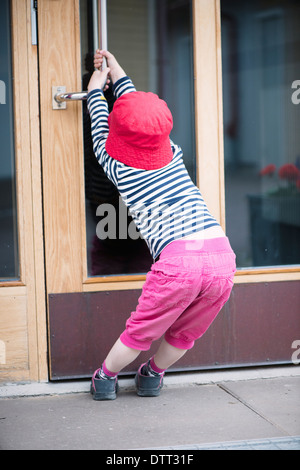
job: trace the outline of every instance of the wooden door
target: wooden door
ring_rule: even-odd
[[[38,5],[39,33],[39,63],[40,85],[41,115],[41,132],[43,167],[44,226],[45,232],[45,248],[47,289],[48,293],[78,292],[82,291],[82,212],[83,208],[80,198],[83,188],[81,102],[73,103],[64,110],[52,110],[52,86],[65,85],[68,91],[81,90],[80,64],[79,2],[75,0],[56,1],[50,0],[39,0]]]
[[[45,264],[47,291],[50,378],[54,380],[58,378],[90,375],[123,329],[127,318],[135,307],[148,269],[152,266],[150,257],[140,245],[135,245],[140,268],[110,272],[92,276],[88,269],[87,248],[87,215],[83,127],[83,102],[68,103],[66,109],[52,109],[52,87],[63,86],[69,92],[81,91],[83,86],[82,71],[86,58],[82,51],[90,36],[82,37],[86,29],[92,27],[91,23],[84,23],[92,13],[89,6],[97,4],[99,8],[103,2],[88,2],[84,0],[67,0],[63,2],[51,0],[38,0],[39,35],[39,61],[41,116],[41,131],[45,244]],[[148,3],[135,0],[130,4],[135,5],[137,18],[148,28]],[[144,32],[139,28],[139,37],[131,36],[143,53],[147,54],[147,44]],[[125,3],[116,1],[110,12],[120,19]],[[125,15],[126,22],[130,20],[130,31],[135,25],[130,15]],[[130,62],[128,53],[124,60]],[[191,83],[194,76],[191,71]],[[147,257],[147,262],[140,263]],[[134,71],[138,68],[135,62]]]
[[[121,271],[93,276],[88,268],[87,237],[86,170],[84,156],[83,116],[84,108],[81,102],[68,103],[66,109],[52,109],[52,86],[65,86],[67,92],[81,91],[84,82],[82,73],[84,62],[89,56],[82,57],[83,43],[90,39],[83,39],[84,22],[90,17],[89,6],[103,3],[84,0],[38,0],[39,34],[39,65],[44,218],[46,291],[47,297],[50,376],[52,380],[90,376],[99,365],[123,329],[127,318],[135,307],[145,279],[145,272],[130,273]],[[195,0],[190,2],[176,2],[176,8],[189,4],[193,17],[192,43],[194,60],[191,80],[195,84],[193,100],[195,135],[196,181],[210,208],[221,223],[225,225],[221,70],[220,1]],[[249,316],[243,303],[247,293],[261,302],[271,296],[280,311],[284,312],[282,291],[276,283],[262,284],[248,273],[248,279],[240,275],[231,299],[205,336],[192,351],[176,364],[176,369],[197,369],[267,363],[270,357],[276,362],[289,362],[290,349],[285,347],[284,352],[276,350],[280,329],[275,324],[272,345],[266,360],[264,350],[258,350],[254,333],[249,340]],[[149,2],[138,0],[112,0],[110,17],[115,28],[112,36],[116,39],[118,20],[126,25],[141,54],[131,68],[133,72],[155,62],[155,52],[152,41],[148,53],[141,33],[149,28],[157,32],[161,30],[155,26],[155,17],[162,28],[170,23],[161,21],[168,5],[174,14],[173,2]],[[291,328],[286,335],[285,344],[291,344],[297,320],[296,307],[291,307]],[[155,343],[153,349],[143,354],[136,363],[131,364],[124,372],[134,372],[140,360],[146,359],[157,348]],[[133,23],[125,7],[129,3],[135,6],[138,20]],[[132,58],[124,41],[121,45],[126,68]],[[276,316],[270,308],[263,317],[270,325],[276,323]],[[173,28],[177,35],[172,36],[174,43],[186,48],[187,42],[178,37],[178,29]],[[295,284],[291,283],[291,305],[297,305]],[[143,85],[157,82],[149,66],[149,75]],[[146,10],[145,5],[157,5],[162,11]],[[164,80],[169,76],[166,68],[162,73]],[[258,325],[263,320],[260,315],[254,323]],[[140,27],[136,37],[134,28],[137,23]],[[143,62],[146,53],[149,54],[149,62]],[[254,359],[251,355],[251,351],[259,352]],[[253,278],[255,284],[245,285]],[[252,303],[249,308],[253,311],[256,307]],[[184,15],[177,24],[182,25]],[[137,80],[146,78],[137,76]]]
[[[38,5],[39,33],[39,59],[41,118],[41,134],[43,181],[45,248],[45,265],[47,290],[49,353],[50,379],[55,379],[64,377],[89,375],[97,365],[109,342],[114,340],[118,332],[118,324],[120,329],[137,300],[144,276],[124,277],[112,277],[90,278],[87,273],[85,194],[84,172],[82,102],[68,103],[66,109],[52,110],[52,86],[65,86],[67,91],[78,91],[82,90],[80,27],[80,0],[55,1],[51,0],[39,0]],[[113,305],[119,304],[120,298],[119,292],[128,289],[133,299],[114,321],[110,322],[108,316]],[[93,303],[94,294],[105,296]],[[108,343],[103,346],[105,338]],[[108,305],[105,299],[109,299]]]

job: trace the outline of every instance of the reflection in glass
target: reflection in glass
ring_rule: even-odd
[[[173,114],[174,124],[171,138],[183,148],[186,165],[193,181],[196,175],[195,158],[193,76],[191,11],[192,1],[148,0],[108,0],[107,8],[108,49],[115,55],[133,81],[137,90],[154,92],[167,102]],[[127,236],[131,221],[114,185],[108,180],[93,154],[89,116],[85,104],[83,105],[86,208],[86,223],[89,276],[121,274],[145,273],[149,270],[152,260],[145,242],[141,238]],[[81,26],[82,72],[82,88],[86,91],[88,81],[93,70],[93,58],[94,50],[93,39],[92,2],[85,0],[80,1]],[[104,227],[109,214],[96,210],[102,204],[112,204],[116,215],[116,237],[99,238],[96,232],[98,227]],[[106,93],[110,112],[114,103],[113,93],[109,89]],[[107,225],[106,230],[111,231]]]
[[[226,230],[237,256],[238,267],[270,266],[300,264],[300,135],[299,131],[300,117],[300,78],[300,2],[292,0],[283,2],[278,0],[258,1],[221,0],[222,26],[223,89],[226,207]]]
[[[0,50],[0,138],[1,145],[0,162],[0,281],[16,279],[19,278],[19,269],[17,227],[16,190],[15,178],[14,149],[14,129],[13,114],[12,59],[10,29],[11,22],[10,13],[10,0],[2,0],[0,4],[0,29],[1,33]]]

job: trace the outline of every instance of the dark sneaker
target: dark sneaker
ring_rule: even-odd
[[[98,373],[100,369],[99,369],[94,372],[91,382],[90,392],[93,396],[93,399],[98,401],[105,400],[112,400],[116,399],[118,390],[118,378],[103,379],[98,377]]]
[[[147,397],[152,397],[159,396],[161,389],[163,385],[163,375],[153,376],[144,375],[142,372],[142,368],[146,365],[142,364],[139,369],[135,377],[136,390],[138,396]]]

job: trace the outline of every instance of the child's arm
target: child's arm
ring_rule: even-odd
[[[88,100],[87,102],[91,120],[91,130],[93,142],[93,147],[96,158],[103,168],[106,174],[116,186],[117,183],[116,176],[116,160],[112,159],[106,152],[105,145],[109,133],[108,118],[108,105],[103,92],[107,89],[109,81],[107,77],[109,74],[113,83],[114,93],[117,99],[124,94],[136,91],[130,79],[119,65],[113,55],[106,51],[97,51],[95,55],[94,64],[96,68],[102,68],[103,57],[106,57],[109,67],[103,70],[96,70],[93,74],[88,85]]]
[[[105,149],[105,144],[108,134],[109,130],[108,123],[108,107],[107,102],[101,89],[98,87],[94,89],[90,89],[88,96],[87,103],[91,121],[91,131],[93,143],[93,147],[95,155],[97,159],[101,165],[103,164],[102,160],[103,160]]]
[[[96,70],[92,76],[88,85],[88,96],[87,103],[91,121],[91,132],[92,136],[94,153],[99,163],[103,168],[107,176],[111,179],[114,184],[116,184],[114,176],[114,170],[112,167],[111,160],[105,149],[105,145],[109,131],[108,120],[108,105],[104,95],[103,91],[107,89],[109,81],[107,78],[110,69],[108,68],[103,71]]]
[[[110,68],[107,68],[102,71],[103,70],[100,70],[103,60],[103,56],[101,55],[102,56],[98,58],[99,67],[96,68],[99,70],[95,70],[90,79],[88,86],[88,91],[89,93],[94,90],[99,89],[104,91],[108,88],[110,80],[109,81],[108,75],[110,72]]]
[[[102,50],[97,50],[94,57],[94,65],[96,69],[101,69],[103,62],[103,57],[105,57],[110,71],[109,73],[113,86],[113,90],[114,94],[117,99],[124,94],[132,92],[136,90],[130,78],[126,74],[124,70],[119,64],[114,55],[108,51]]]

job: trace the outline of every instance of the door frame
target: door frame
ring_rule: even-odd
[[[134,289],[143,287],[145,275],[88,277],[86,245],[83,148],[81,102],[67,104],[67,110],[52,111],[50,99],[52,85],[65,85],[68,91],[81,91],[80,61],[81,63],[79,0],[67,0],[63,3],[50,0],[39,0],[39,46],[41,51],[46,50],[47,54],[40,54],[41,121],[44,205],[45,245],[47,284],[48,293],[86,292],[102,290]],[[195,88],[195,115],[197,182],[211,211],[225,230],[225,199],[222,90],[221,25],[220,0],[193,0],[194,60]],[[271,281],[299,279],[299,268],[278,268],[270,270],[238,270],[235,282],[256,282],[267,279]],[[63,265],[58,264],[63,260]]]
[[[66,0],[62,2],[53,2],[53,0],[38,0],[38,7],[40,99],[43,197],[45,253],[46,289],[48,320],[49,326],[56,315],[54,311],[49,312],[61,295],[82,294],[105,291],[141,291],[146,275],[88,277],[87,268],[86,232],[83,147],[82,122],[82,102],[67,103],[67,109],[52,110],[51,91],[53,86],[65,86],[67,91],[81,91],[80,11],[79,0]],[[197,179],[205,198],[218,220],[224,225],[224,190],[221,104],[221,73],[219,1],[193,0],[195,75],[196,127],[197,157]],[[51,349],[52,337],[49,337],[50,377],[53,378],[51,363]],[[198,155],[213,155],[209,162]],[[206,73],[203,73],[202,63],[206,62]],[[203,113],[203,102],[206,107],[205,119]],[[207,114],[212,125],[207,126]],[[206,48],[207,40],[211,47]],[[49,328],[48,335],[52,336]]]
[[[20,280],[0,282],[0,338],[1,344],[0,381],[46,381],[48,377],[46,311],[45,295],[44,250],[42,208],[39,108],[38,75],[38,65],[37,46],[31,44],[31,0],[11,0],[11,19],[13,85],[16,182],[18,233]]]
[[[67,110],[52,110],[49,97],[52,86],[65,85],[68,91],[81,90],[80,61],[81,63],[80,36],[79,0],[67,0],[63,3],[50,0],[39,0],[39,46],[41,51],[46,50],[47,54],[40,54],[39,60],[41,104],[41,123],[43,175],[45,242],[47,289],[48,293],[87,292],[92,290],[141,288],[146,275],[87,277],[84,188],[83,145],[81,114],[81,103],[72,103],[67,105]],[[211,209],[223,226],[225,222],[223,155],[221,88],[219,1],[206,2],[202,0],[193,1],[195,65],[195,86],[197,158],[197,175],[198,183]],[[209,162],[198,155],[213,155]],[[204,61],[208,65],[204,74],[201,65]],[[207,112],[210,122],[218,124],[207,127]],[[206,113],[204,118],[203,107],[205,102]],[[203,46],[209,40],[210,47]],[[63,266],[59,263],[63,260]]]

